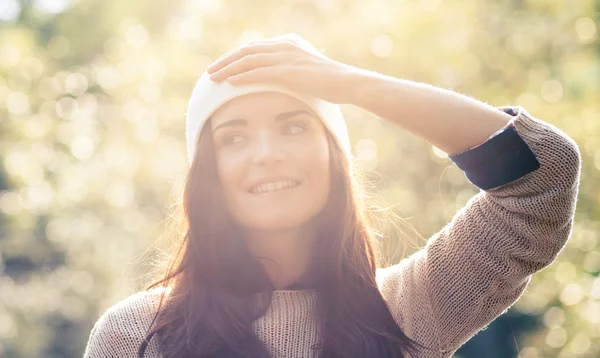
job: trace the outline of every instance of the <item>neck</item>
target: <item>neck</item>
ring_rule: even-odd
[[[258,259],[267,273],[275,289],[282,289],[294,283],[299,279],[307,272],[311,257],[316,236],[314,230],[306,228],[273,232],[265,232],[247,231],[244,238],[251,255]]]

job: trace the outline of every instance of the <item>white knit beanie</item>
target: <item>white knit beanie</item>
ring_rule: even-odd
[[[351,148],[346,124],[339,105],[328,102],[316,97],[303,95],[274,84],[233,85],[226,81],[216,82],[212,81],[208,73],[204,72],[196,84],[189,101],[186,116],[186,131],[188,158],[190,167],[194,158],[199,135],[209,117],[221,106],[234,98],[247,94],[263,92],[276,92],[286,94],[298,99],[305,103],[315,112],[334,138],[350,164]]]

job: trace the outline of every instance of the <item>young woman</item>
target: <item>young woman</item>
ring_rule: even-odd
[[[195,86],[187,112],[187,139],[190,164],[183,200],[186,229],[163,280],[111,307],[94,325],[84,356],[90,357],[449,357],[466,341],[514,303],[524,291],[533,273],[552,263],[568,239],[572,229],[580,172],[580,153],[577,144],[557,127],[533,117],[521,107],[496,108],[447,90],[372,73],[329,59],[295,34],[249,44],[224,55],[209,67]],[[419,136],[448,153],[473,184],[482,189],[419,251],[390,268],[378,269],[352,160],[347,130],[339,108],[340,103],[357,105]]]

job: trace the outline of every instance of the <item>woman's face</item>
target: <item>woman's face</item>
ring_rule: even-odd
[[[218,172],[229,210],[240,225],[248,229],[270,231],[282,230],[300,227],[320,212],[327,202],[330,190],[330,172],[328,142],[325,128],[309,106],[294,98],[280,93],[256,93],[235,98],[218,109],[212,116],[211,128]]]

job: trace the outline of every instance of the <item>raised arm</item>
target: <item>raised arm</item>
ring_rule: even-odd
[[[490,119],[484,106],[471,107],[458,96],[441,91],[443,104],[437,107],[435,103],[425,107],[423,100],[429,96],[418,92],[414,101],[405,97],[397,105],[395,117],[417,116],[421,122],[438,127],[422,135],[427,139],[436,141],[440,148],[460,153],[451,157],[473,183],[483,189],[467,203],[442,230],[432,236],[424,248],[398,264],[377,272],[380,288],[396,321],[409,336],[433,350],[423,353],[422,357],[448,357],[470,338],[513,304],[524,291],[533,273],[552,263],[568,239],[571,233],[579,183],[581,159],[577,144],[557,127],[533,117],[521,107],[492,110],[514,116],[506,125],[500,124],[501,132],[477,146],[477,134],[462,141],[444,139],[442,127],[455,134],[446,118],[457,118],[465,130],[478,132],[478,122],[489,128],[479,132],[484,139],[494,131],[496,119]],[[379,114],[393,114],[392,101],[379,110]],[[458,100],[455,113],[448,101],[451,97]],[[426,132],[426,125],[414,124]],[[416,122],[416,118],[397,119]],[[378,97],[385,103],[385,95]],[[405,103],[409,109],[400,107]]]
[[[450,155],[460,153],[481,143],[494,133],[505,126],[511,120],[511,116],[487,104],[452,91],[421,83],[396,78],[364,70],[360,70],[351,72],[347,77],[347,87],[353,89],[352,93],[348,95],[350,103],[363,108],[396,125],[424,139]]]

